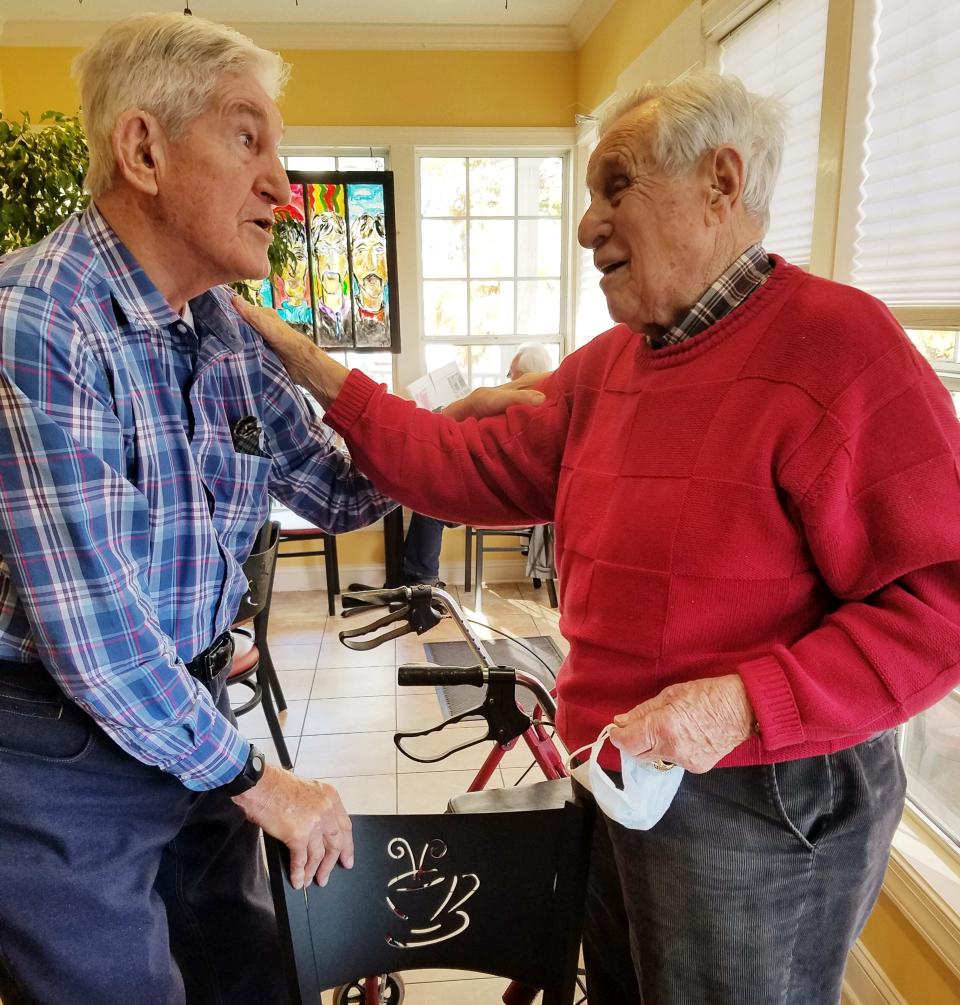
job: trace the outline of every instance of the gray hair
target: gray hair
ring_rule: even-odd
[[[657,167],[669,174],[675,174],[692,167],[706,151],[727,145],[734,147],[741,156],[744,166],[744,185],[742,200],[745,210],[766,230],[769,224],[769,208],[783,153],[785,109],[778,100],[750,93],[736,76],[697,72],[666,85],[646,84],[618,103],[600,122],[601,137],[622,115],[649,103],[655,112],[650,149]]]
[[[135,107],[154,114],[167,135],[174,140],[183,134],[191,122],[203,112],[222,74],[252,73],[272,100],[279,96],[291,69],[278,54],[257,47],[250,39],[228,27],[200,18],[173,13],[132,16],[119,21],[75,59],[72,69],[81,93],[81,111],[90,153],[90,165],[84,184],[94,198],[110,188],[116,171],[111,138],[120,115]]]
[[[548,351],[544,345],[537,343],[527,343],[520,346],[513,361],[521,374],[545,372],[553,369],[553,364]]]

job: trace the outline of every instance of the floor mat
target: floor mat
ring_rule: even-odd
[[[564,658],[554,639],[546,635],[522,638],[525,648],[509,639],[482,642],[496,664],[521,669],[535,676],[550,690],[554,687],[556,674]],[[438,665],[451,666],[476,666],[479,661],[466,642],[425,642],[424,648],[427,661]],[[437,687],[437,694],[445,719],[478,706],[483,700],[484,689],[462,685]],[[534,701],[526,688],[518,690],[518,700],[528,713]]]

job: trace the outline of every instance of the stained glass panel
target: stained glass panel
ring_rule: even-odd
[[[318,344],[333,349],[388,349],[399,352],[392,175],[388,172],[291,173],[292,202],[276,211],[298,224],[289,230],[294,263],[260,287],[259,300],[266,306],[274,306],[282,318],[310,335]]]

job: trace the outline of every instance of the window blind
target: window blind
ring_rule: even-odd
[[[877,0],[868,119],[853,274],[853,282],[894,306],[947,306],[960,304],[960,76],[960,4],[938,0]]]
[[[781,170],[771,205],[771,224],[763,246],[797,264],[807,265],[810,261],[820,124],[820,114],[828,0],[772,0],[720,42],[721,71],[737,75],[751,91],[773,97],[783,102],[788,111],[786,140]]]

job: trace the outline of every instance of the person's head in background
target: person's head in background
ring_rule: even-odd
[[[136,16],[117,22],[74,62],[90,156],[86,185],[96,205],[172,306],[220,283],[266,276],[274,206],[288,203],[291,191],[277,149],[283,130],[276,102],[290,71],[279,55],[262,49],[233,29],[200,18],[173,13]]]
[[[543,344],[529,343],[520,346],[512,360],[508,372],[508,379],[512,381],[527,373],[537,373],[549,371],[554,368],[549,352]]]

